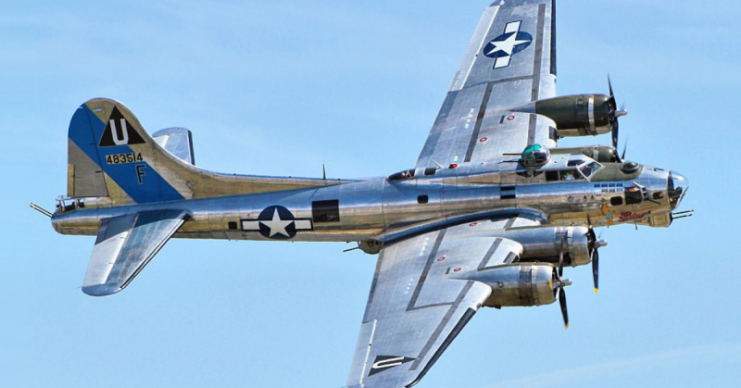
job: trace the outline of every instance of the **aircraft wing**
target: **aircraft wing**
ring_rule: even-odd
[[[460,66],[453,79],[445,99],[415,166],[419,168],[475,161],[486,161],[506,153],[521,153],[527,145],[538,143],[548,148],[555,146],[555,123],[546,117],[528,113],[510,112],[512,108],[545,98],[556,97],[555,5],[553,0],[496,0],[485,10],[477,27]]]
[[[503,220],[466,223],[423,234],[384,247],[380,253],[347,384],[350,388],[394,388],[409,387],[417,383],[438,359],[492,292],[490,286],[470,279],[479,270],[513,262],[522,252],[522,246],[515,241],[490,236],[492,231],[504,228],[537,225],[537,221],[517,217]]]
[[[180,227],[188,217],[187,212],[176,210],[167,210],[163,211],[150,211],[116,217],[105,220],[101,224],[83,284],[82,291],[89,295],[96,296],[108,295],[122,291],[156,254]]]

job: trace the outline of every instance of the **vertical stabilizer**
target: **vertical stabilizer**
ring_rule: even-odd
[[[172,156],[166,154],[146,132],[133,114],[123,105],[115,101],[107,99],[93,99],[79,107],[71,121],[69,131],[68,193],[69,197],[109,197],[114,204],[158,202],[182,199],[193,196],[184,181],[177,176],[178,161],[171,161]],[[168,160],[174,168],[167,169]]]
[[[136,203],[147,203],[197,198],[211,197],[328,186],[345,183],[339,180],[273,177],[212,173],[194,166],[191,132],[183,128],[171,128],[157,132],[154,138],[147,133],[139,121],[125,105],[111,99],[97,98],[89,101],[79,107],[72,118],[69,129],[68,198],[105,197],[105,202],[115,206]]]

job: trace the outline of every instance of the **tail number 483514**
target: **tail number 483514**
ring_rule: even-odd
[[[143,160],[141,153],[124,153],[122,154],[112,154],[106,156],[106,163],[110,165],[111,164],[122,164],[138,162],[144,161]]]

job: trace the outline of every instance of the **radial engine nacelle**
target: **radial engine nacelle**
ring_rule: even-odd
[[[538,264],[524,263],[499,266],[480,271],[466,278],[488,284],[493,292],[484,304],[487,307],[536,306],[554,303],[557,298],[556,284],[558,278],[555,268],[549,264]]]
[[[623,116],[627,113],[616,108],[614,98],[608,95],[598,94],[583,94],[551,98],[537,101],[511,109],[514,111],[539,114],[551,118],[556,124],[558,137],[594,136],[611,132],[617,117]]]
[[[585,226],[542,226],[538,227],[517,228],[505,230],[495,236],[519,242],[523,247],[523,252],[520,258],[521,262],[533,261],[558,263],[562,253],[565,265],[576,266],[590,264],[593,250],[605,244],[605,242],[596,240],[593,230]]]

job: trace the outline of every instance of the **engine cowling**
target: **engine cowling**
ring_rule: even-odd
[[[557,277],[555,269],[551,264],[516,264],[494,267],[476,272],[472,279],[491,286],[492,293],[483,306],[498,308],[512,306],[538,306],[553,303],[556,299],[557,292],[554,291],[554,281]]]
[[[591,262],[590,255],[595,243],[594,233],[590,231],[588,227],[582,226],[543,226],[517,229],[509,229],[496,234],[496,236],[516,241],[523,246],[523,252],[520,258],[520,262],[530,262],[534,261],[554,263],[558,263],[561,252],[564,252],[564,265],[576,266],[585,265]]]
[[[551,118],[556,124],[558,137],[594,136],[609,133],[612,129],[610,124],[616,109],[610,105],[611,99],[609,95],[595,94],[583,94],[558,97],[537,101],[512,110],[516,111],[539,114]]]

